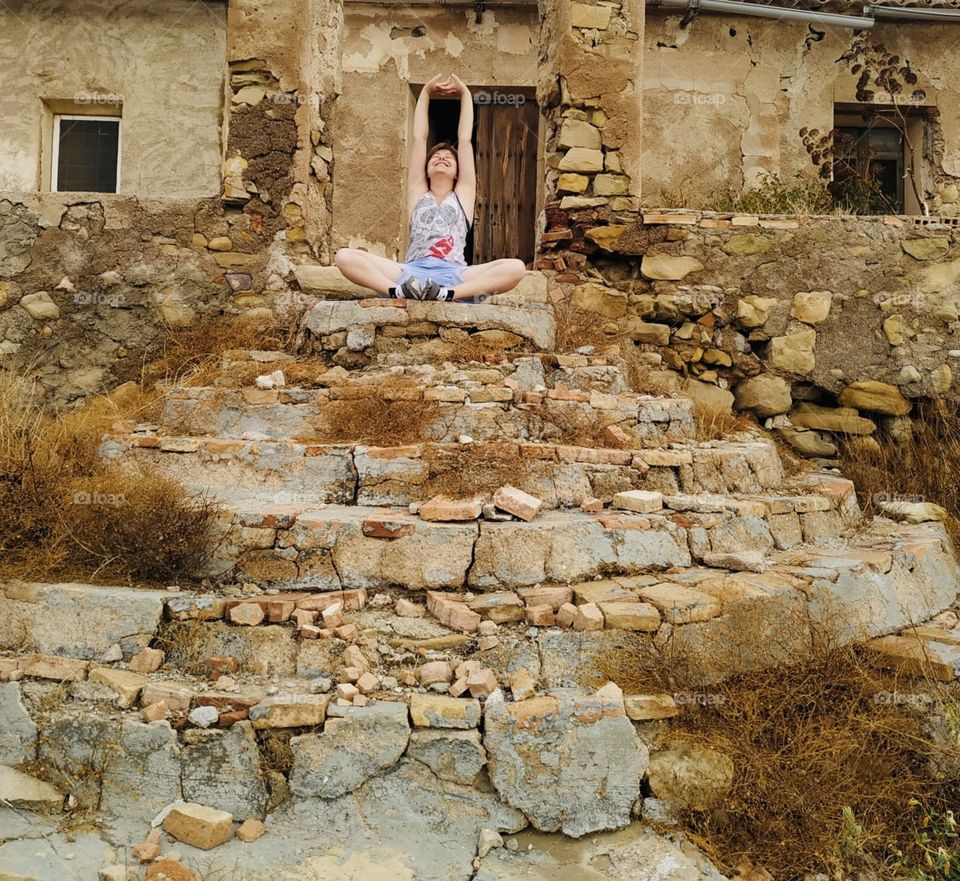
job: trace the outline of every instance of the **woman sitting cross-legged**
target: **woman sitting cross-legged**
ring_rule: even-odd
[[[469,90],[455,74],[442,81],[438,74],[423,87],[416,106],[408,179],[409,244],[405,262],[401,263],[354,248],[340,248],[335,255],[335,264],[349,280],[389,297],[405,299],[483,302],[480,294],[504,292],[514,288],[524,276],[525,266],[522,260],[510,257],[468,267],[464,258],[464,249],[475,206],[476,180],[472,142],[473,100]],[[458,130],[458,149],[445,142],[436,145],[426,152],[429,131],[428,108],[431,95],[460,95],[461,103]]]

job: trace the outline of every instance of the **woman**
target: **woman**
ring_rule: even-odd
[[[349,280],[393,298],[457,301],[482,301],[478,294],[508,291],[518,284],[526,271],[523,261],[510,257],[468,267],[464,258],[464,247],[474,212],[476,189],[475,167],[472,143],[473,101],[470,91],[460,79],[453,74],[443,81],[438,73],[421,90],[416,107],[407,186],[410,233],[406,260],[402,263],[352,248],[340,248],[335,257],[335,264]],[[458,149],[445,142],[436,145],[427,152],[429,99],[433,96],[459,96],[461,103],[458,130]]]

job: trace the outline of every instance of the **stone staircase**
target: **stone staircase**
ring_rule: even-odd
[[[934,617],[954,603],[960,572],[941,524],[863,520],[852,483],[831,472],[786,473],[774,444],[757,432],[700,441],[690,400],[634,394],[616,362],[594,352],[555,354],[554,312],[541,278],[532,273],[519,290],[475,305],[320,299],[304,315],[300,353],[230,351],[209,385],[167,387],[158,424],[120,425],[102,441],[101,455],[136,475],[149,468],[174,477],[218,506],[218,543],[200,588],[186,590],[15,582],[0,591],[0,762],[30,773],[0,781],[0,858],[0,879],[91,878],[112,864],[110,879],[140,878],[150,829],[167,828],[160,855],[174,853],[201,873],[236,864],[235,878],[545,879],[557,875],[550,861],[518,867],[496,842],[527,827],[582,838],[582,854],[629,828],[656,878],[720,879],[719,873],[686,847],[632,822],[683,808],[648,770],[662,746],[662,720],[682,711],[683,695],[625,695],[603,675],[611,654],[656,639],[703,657],[703,681],[797,657],[816,626],[831,626],[844,641],[870,640],[883,664],[904,670],[930,655],[943,679],[960,669],[955,620]],[[231,819],[265,821],[266,835],[251,842],[232,836]],[[361,407],[369,410],[363,437],[342,436]],[[380,420],[414,435],[384,442],[377,435]],[[212,851],[203,848],[223,828],[229,838]],[[174,823],[160,814],[180,798]],[[64,807],[83,832],[64,827]]]

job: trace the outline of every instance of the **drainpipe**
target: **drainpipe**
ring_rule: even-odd
[[[846,15],[765,5],[739,0],[651,0],[651,7],[685,9],[684,23],[688,22],[700,11],[774,18],[780,20],[798,21],[842,27],[849,27],[859,30],[872,28],[876,20],[872,17]]]
[[[863,12],[864,16],[887,20],[898,20],[924,22],[939,21],[960,22],[960,10],[955,9],[901,7],[892,7],[875,4],[864,5]]]

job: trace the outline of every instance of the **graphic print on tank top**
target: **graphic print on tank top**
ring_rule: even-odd
[[[429,191],[420,198],[410,218],[410,236],[406,262],[430,255],[466,266],[464,254],[468,229],[466,216],[455,193],[451,192],[439,206]]]

